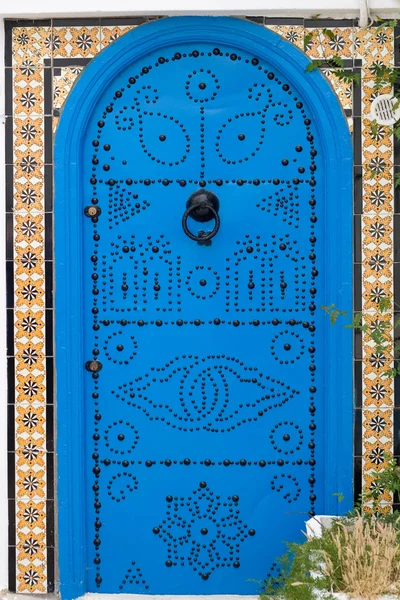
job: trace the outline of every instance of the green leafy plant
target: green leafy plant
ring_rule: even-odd
[[[400,363],[398,360],[400,357],[400,344],[397,336],[393,341],[389,338],[392,327],[395,329],[400,326],[400,317],[395,318],[393,324],[389,321],[376,319],[372,324],[368,319],[368,313],[356,312],[351,322],[344,325],[345,328],[350,328],[360,332],[367,336],[374,344],[374,352],[377,354],[385,354],[395,362],[394,366],[383,373],[384,376],[393,378],[400,375]],[[333,304],[327,306],[323,305],[320,307],[329,318],[331,324],[334,326],[340,317],[348,317],[347,312],[339,309]],[[396,303],[392,303],[391,298],[383,297],[378,301],[378,313],[382,315],[392,312],[394,307],[400,308]]]
[[[396,90],[400,81],[400,73],[397,67],[376,63],[371,70],[373,77],[373,91],[378,93],[388,87],[392,90],[391,92],[395,101],[393,107],[395,111],[400,105],[400,91]],[[362,76],[358,73],[354,73],[353,69],[346,69],[342,57],[335,55],[326,59],[317,59],[308,64],[306,68],[306,72],[312,72],[320,68],[330,69],[333,75],[347,84],[355,83],[359,84]],[[309,45],[316,36],[321,44],[323,35],[332,41],[336,38],[333,31],[327,28],[316,28],[318,29],[308,31],[304,37],[304,49],[307,50]],[[393,30],[400,24],[398,19],[385,20],[377,17],[378,26],[376,28],[376,33],[382,32],[385,29],[389,28]],[[389,134],[393,135],[400,141],[400,119],[392,126],[385,126]],[[370,122],[371,136],[377,138],[380,126],[374,121]],[[396,174],[394,181],[395,187],[400,187],[400,174]],[[367,167],[370,179],[375,178],[375,173]],[[318,20],[319,15],[314,15],[314,19]]]
[[[321,538],[308,538],[303,544],[288,544],[287,552],[277,559],[278,570],[277,575],[268,577],[262,586],[260,600],[315,600],[323,590],[325,600],[333,600],[332,592],[343,592],[364,600],[374,600],[381,594],[400,591],[400,557],[399,532],[399,515],[393,522],[371,516],[367,518],[358,513],[349,517],[335,519],[330,529],[323,528]]]
[[[397,462],[397,460],[390,455],[386,454],[384,455],[385,461],[385,468],[382,472],[373,472],[374,480],[374,486],[372,490],[365,495],[367,500],[371,499],[375,502],[378,502],[383,489],[395,494],[395,493],[400,494],[400,467]]]
[[[358,73],[354,73],[353,69],[347,69],[345,68],[343,59],[338,55],[334,55],[325,59],[316,59],[309,63],[306,68],[306,72],[311,72],[323,67],[323,68],[330,69],[337,78],[349,84],[353,82],[360,83],[361,79],[361,75]],[[314,38],[317,37],[319,42],[322,43],[322,35],[334,41],[335,35],[333,31],[325,28],[309,31],[304,37],[304,48],[306,49]]]

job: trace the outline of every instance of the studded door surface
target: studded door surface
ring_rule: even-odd
[[[163,594],[255,594],[283,547],[283,541],[301,539],[308,512],[321,510],[324,484],[324,408],[318,380],[318,364],[323,362],[324,343],[319,330],[324,279],[320,233],[324,219],[324,196],[317,183],[324,167],[312,116],[296,90],[266,63],[233,47],[200,44],[164,48],[133,64],[104,90],[88,126],[84,152],[86,213],[84,220],[85,349],[89,372],[85,376],[87,448],[87,530],[90,591]],[[188,233],[181,226],[188,198],[198,190],[211,192],[218,198],[220,227],[213,239],[207,239],[216,224],[215,219],[200,223],[186,214]]]

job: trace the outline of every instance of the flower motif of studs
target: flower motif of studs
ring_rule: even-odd
[[[255,530],[248,529],[241,519],[239,509],[239,496],[233,495],[226,498],[222,498],[214,493],[203,480],[188,498],[167,496],[167,518],[159,525],[153,529],[153,533],[168,543],[167,567],[188,564],[203,580],[207,580],[216,568],[215,563],[225,567],[233,566],[235,569],[240,567],[240,543],[250,536],[255,536]]]

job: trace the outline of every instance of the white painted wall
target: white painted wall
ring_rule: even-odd
[[[150,14],[232,14],[278,16],[309,16],[317,14],[339,18],[358,16],[361,0],[278,0],[233,0],[84,0],[61,0],[57,2],[53,0],[19,0],[12,2],[5,0],[0,0],[0,17],[11,18],[30,18],[67,16],[71,17],[86,16],[122,16]],[[380,16],[400,17],[400,0],[369,0],[371,12]]]

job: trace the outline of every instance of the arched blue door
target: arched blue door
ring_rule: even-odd
[[[79,143],[79,184],[67,193],[79,195],[81,298],[82,441],[84,458],[82,504],[88,591],[166,594],[254,594],[285,541],[299,539],[308,514],[326,512],[327,494],[344,489],[329,489],[327,467],[336,473],[339,459],[325,443],[330,430],[328,402],[329,384],[329,342],[321,304],[331,303],[329,278],[336,278],[344,307],[349,303],[349,264],[327,265],[328,228],[339,229],[350,215],[350,208],[330,222],[328,182],[333,172],[343,175],[348,200],[348,140],[344,133],[337,163],[329,160],[323,120],[304,91],[303,82],[308,76],[318,91],[322,78],[304,74],[304,60],[290,71],[278,60],[280,45],[290,54],[293,50],[256,26],[233,19],[192,19],[192,40],[179,37],[179,27],[191,19],[175,19],[142,28],[170,33],[169,42],[156,43],[104,79],[92,101]],[[251,33],[269,41],[270,58],[262,45],[237,42]],[[119,44],[121,51],[142,42],[135,31]],[[350,254],[349,221],[343,230],[344,255]],[[341,115],[336,106],[332,126],[345,131]],[[343,428],[348,436],[349,413],[343,413]],[[328,103],[336,103],[326,85],[324,92]],[[350,358],[349,348],[340,359]]]

